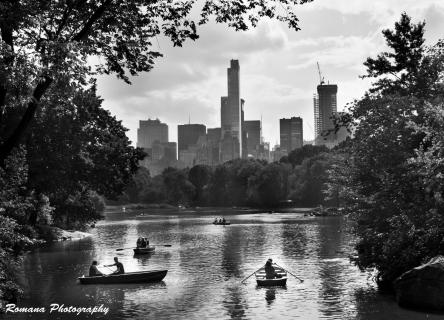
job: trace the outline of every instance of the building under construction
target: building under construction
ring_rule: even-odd
[[[325,84],[318,63],[318,70],[320,79],[320,83],[317,87],[317,94],[315,94],[313,99],[314,105],[315,145],[327,145],[328,147],[332,147],[338,143],[335,132],[335,126],[333,118],[337,113],[337,96],[338,86],[335,84]]]

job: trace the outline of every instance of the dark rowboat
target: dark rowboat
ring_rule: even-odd
[[[270,279],[266,279],[266,277],[265,268],[263,267],[257,271],[255,273],[257,284],[259,286],[285,286],[287,281],[287,274],[286,270],[283,269],[275,266],[275,270],[278,275],[282,277],[278,278]]]
[[[131,283],[143,283],[158,282],[162,280],[167,274],[167,270],[152,270],[154,271],[149,271],[131,272],[123,274],[113,275],[87,277],[83,276],[78,278],[81,284],[108,284]]]
[[[229,225],[232,224],[228,222],[222,223],[224,222],[213,222],[214,225]]]
[[[133,250],[135,255],[136,254],[149,254],[154,252],[155,251],[155,247],[153,246],[149,246],[145,248],[134,248]]]

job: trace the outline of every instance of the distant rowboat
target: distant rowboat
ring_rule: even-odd
[[[285,269],[278,267],[274,267],[276,272],[279,276],[282,276],[280,278],[268,279],[266,277],[265,268],[263,267],[256,271],[255,273],[257,284],[257,285],[262,286],[285,286],[287,281],[287,273]]]
[[[138,247],[140,248],[134,248],[133,250],[135,255],[136,254],[147,254],[154,253],[155,249],[155,247],[153,246],[149,246],[144,248]]]
[[[232,223],[226,222],[213,222],[214,225],[229,225]]]
[[[131,283],[143,283],[158,282],[162,280],[166,275],[168,270],[155,270],[151,271],[132,272],[121,274],[98,276],[87,277],[83,276],[78,278],[81,284],[108,284]]]

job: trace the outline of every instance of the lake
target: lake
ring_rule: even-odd
[[[399,308],[392,295],[385,295],[378,292],[370,274],[362,272],[350,262],[348,256],[353,253],[353,238],[349,232],[346,219],[341,217],[306,217],[302,211],[290,213],[253,213],[247,214],[237,211],[217,211],[210,209],[198,211],[184,210],[157,212],[147,209],[128,212],[108,212],[105,220],[100,222],[91,230],[92,236],[78,241],[65,241],[44,246],[27,255],[24,261],[22,275],[26,296],[19,302],[18,307],[48,307],[52,303],[63,304],[67,306],[85,307],[103,305],[109,308],[107,315],[95,314],[94,318],[121,319],[346,319],[442,319],[443,315],[433,315]],[[168,274],[162,282],[153,284],[113,285],[80,285],[76,278],[87,273],[92,260],[98,260],[99,264],[111,264],[115,255],[123,263],[127,272],[154,269],[168,269]],[[241,285],[242,280],[264,264],[269,257],[302,279],[302,283],[290,275],[285,288],[267,288],[257,287],[253,276]],[[132,248],[140,236],[147,236],[152,244],[158,245],[154,254],[145,256],[134,256],[131,249],[116,252],[116,248]],[[86,314],[79,315],[48,312],[44,314],[16,314],[5,317],[8,319],[78,319],[87,318]],[[212,225],[213,218],[223,216],[232,223],[228,226]],[[172,244],[164,248],[163,244]]]

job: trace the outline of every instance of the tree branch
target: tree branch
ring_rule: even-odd
[[[72,11],[73,7],[69,5],[69,1],[67,5],[67,6],[64,11],[63,14],[61,21],[58,28],[57,29],[56,34],[55,32],[55,37],[58,37],[65,26],[68,20],[68,18]]]
[[[112,3],[112,0],[106,0],[100,7],[96,9],[96,10],[88,20],[83,27],[72,39],[74,41],[80,41],[85,40],[93,25],[103,14],[106,10],[108,6]]]
[[[43,81],[38,83],[34,90],[31,100],[28,104],[27,108],[20,122],[11,135],[0,147],[0,166],[4,166],[5,160],[11,152],[14,147],[18,145],[26,130],[32,120],[39,105],[40,100],[43,95],[47,90],[51,84],[53,80],[49,77],[45,76]]]
[[[14,50],[13,43],[13,30],[11,26],[5,22],[0,26],[2,39],[6,44],[10,46],[10,55],[5,57],[5,65],[9,66],[13,64],[14,59],[13,50]],[[6,79],[2,79],[0,86],[0,124],[3,119],[4,110],[6,102],[7,87],[6,86]]]

